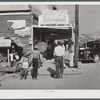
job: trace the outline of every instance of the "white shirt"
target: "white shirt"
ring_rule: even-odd
[[[62,46],[65,52],[65,46],[63,44]]]
[[[22,68],[28,68],[28,61],[24,62],[22,64]]]
[[[28,58],[24,57],[22,57],[20,61],[22,64],[21,68],[28,68]]]
[[[60,57],[65,55],[64,51],[65,51],[63,47],[62,46],[58,46],[54,48],[54,56],[59,56]]]
[[[11,61],[15,60],[14,59],[13,56],[15,55],[11,53],[10,56]]]

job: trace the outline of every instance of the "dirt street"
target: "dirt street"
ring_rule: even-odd
[[[100,89],[100,62],[98,63],[80,63],[79,61],[79,69],[72,68],[68,68],[66,63],[65,63],[66,65],[64,70],[64,74],[63,78],[59,79],[58,79],[51,77],[51,73],[54,73],[55,71],[55,69],[54,60],[44,60],[43,63],[43,67],[39,68],[39,71],[38,80],[32,80],[30,73],[29,74],[27,80],[20,80],[19,75],[9,74],[2,75],[0,78],[1,84],[0,89],[65,89],[63,90],[68,89]]]

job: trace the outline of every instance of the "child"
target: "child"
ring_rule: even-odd
[[[22,78],[27,79],[28,72],[27,68],[28,70],[28,56],[27,58],[24,54],[20,61],[21,65],[20,72],[20,79],[24,79]]]

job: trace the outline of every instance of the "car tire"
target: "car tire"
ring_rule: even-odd
[[[99,55],[95,55],[93,61],[96,63],[100,61],[100,56]]]

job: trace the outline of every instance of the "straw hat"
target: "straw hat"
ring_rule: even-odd
[[[60,45],[62,45],[64,42],[61,40],[59,40],[58,43]]]

